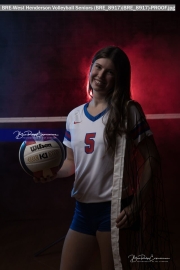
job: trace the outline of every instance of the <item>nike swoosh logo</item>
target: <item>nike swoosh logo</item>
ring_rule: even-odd
[[[75,122],[74,120],[74,124],[77,124],[82,122]]]

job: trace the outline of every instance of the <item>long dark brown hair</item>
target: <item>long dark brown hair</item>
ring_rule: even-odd
[[[108,103],[109,109],[109,116],[105,127],[104,134],[104,139],[106,146],[107,151],[111,149],[113,154],[115,153],[116,139],[117,135],[123,136],[122,134],[127,132],[125,125],[126,117],[126,109],[127,101],[131,99],[130,85],[131,75],[131,69],[130,62],[127,56],[123,50],[118,47],[114,46],[109,46],[104,48],[103,48],[97,52],[94,56],[91,64],[90,71],[94,63],[97,59],[104,58],[109,58],[113,63],[115,67],[116,72],[115,79],[115,84],[113,88],[114,89],[110,89],[105,98]],[[88,90],[90,95],[93,94],[93,90],[89,82],[89,88]]]

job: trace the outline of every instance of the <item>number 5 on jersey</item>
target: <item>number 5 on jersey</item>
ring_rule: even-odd
[[[95,143],[94,139],[96,135],[96,133],[87,133],[85,137],[85,142],[86,146],[85,147],[85,152],[88,154],[90,154],[94,152],[94,149]]]

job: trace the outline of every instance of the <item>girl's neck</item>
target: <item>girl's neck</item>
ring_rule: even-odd
[[[93,95],[93,97],[91,101],[90,102],[90,106],[96,107],[99,106],[107,107],[107,101],[106,101],[104,96],[100,95],[99,94],[94,92]]]

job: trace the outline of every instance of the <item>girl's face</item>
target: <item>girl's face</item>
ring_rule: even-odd
[[[113,88],[115,84],[115,68],[113,62],[108,58],[100,58],[95,61],[90,72],[90,76],[89,78],[90,84],[93,90],[102,94],[106,94],[109,90]]]

